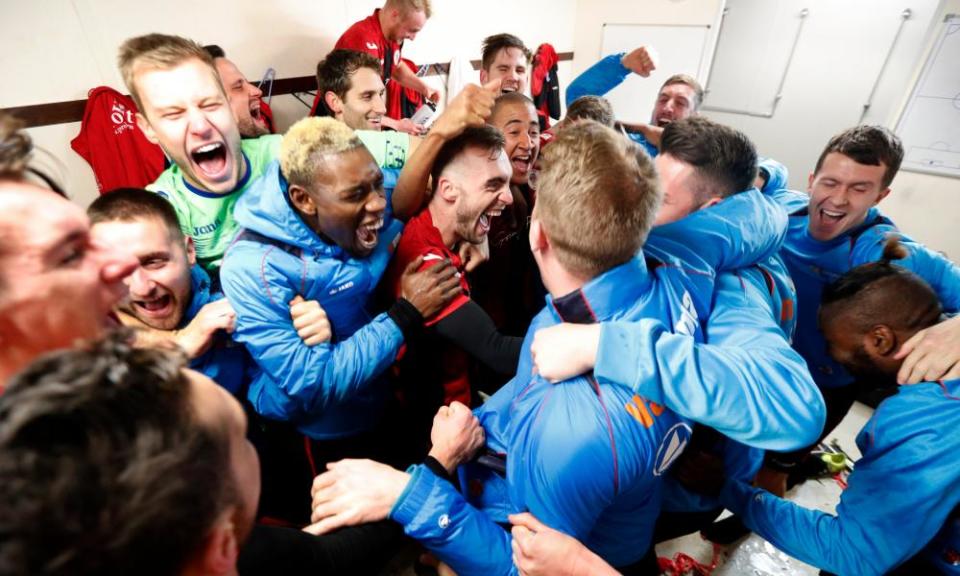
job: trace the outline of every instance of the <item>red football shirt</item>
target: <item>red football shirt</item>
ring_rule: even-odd
[[[389,288],[391,295],[395,298],[400,297],[400,277],[408,265],[420,256],[424,256],[424,261],[420,269],[426,269],[448,259],[459,272],[459,278],[462,291],[442,310],[426,320],[425,324],[429,327],[446,317],[469,301],[469,285],[459,256],[444,245],[440,232],[434,225],[429,209],[424,209],[407,223],[393,257],[385,275],[384,285]],[[470,358],[463,350],[452,344],[447,344],[436,351],[436,362],[441,364],[442,382],[444,393],[444,404],[448,405],[453,401],[458,401],[468,406],[471,404],[470,384],[468,375]]]
[[[399,97],[399,90],[391,91],[389,83],[395,81],[390,79],[395,68],[400,65],[402,44],[390,40],[385,37],[379,19],[380,9],[376,9],[372,15],[353,24],[348,30],[344,32],[335,44],[335,49],[346,49],[368,53],[379,59],[383,72],[383,81],[388,85],[386,107],[388,116],[395,119],[401,119],[401,111]]]

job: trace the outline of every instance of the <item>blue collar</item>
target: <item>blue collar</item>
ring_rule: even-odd
[[[200,265],[196,264],[191,267],[191,291],[190,302],[181,319],[179,328],[185,327],[199,313],[200,309],[208,303],[216,299],[216,295],[211,293],[212,283],[208,274]]]
[[[638,301],[650,288],[651,280],[645,260],[642,256],[638,256],[625,263],[607,271],[591,280],[578,290],[558,298],[547,298],[552,313],[559,321],[578,323],[592,323],[611,319]]]
[[[213,193],[203,189],[198,188],[190,184],[185,177],[181,176],[181,179],[185,187],[196,195],[206,198],[222,198],[230,195],[244,188],[250,180],[251,176],[251,168],[249,160],[245,152],[242,151],[242,156],[245,168],[243,177],[238,182],[234,189],[225,194],[221,194]]]

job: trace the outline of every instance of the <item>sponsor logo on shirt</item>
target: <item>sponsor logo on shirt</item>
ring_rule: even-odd
[[[193,231],[192,236],[198,236],[213,233],[220,227],[221,223],[220,219],[215,219],[212,223],[193,227]]]
[[[664,411],[664,407],[654,402],[648,401],[638,395],[634,395],[629,403],[625,405],[627,411],[633,418],[639,422],[646,428],[650,428],[653,424],[655,418],[661,415]]]
[[[351,288],[356,284],[352,280],[345,283],[335,287],[329,291],[329,295],[333,296]]]
[[[366,48],[372,50],[378,50],[378,46],[376,43],[372,42],[366,42]]]
[[[114,100],[111,109],[110,119],[114,126],[114,134],[119,135],[126,131],[132,131],[134,128],[134,117],[133,112],[126,107],[121,101]]]
[[[692,431],[690,427],[684,423],[677,423],[667,431],[658,449],[653,469],[654,476],[659,476],[663,475],[677,459],[688,444]]]
[[[689,292],[684,291],[682,299],[682,307],[680,319],[676,322],[675,329],[675,333],[691,336],[695,334],[698,324],[698,315]]]

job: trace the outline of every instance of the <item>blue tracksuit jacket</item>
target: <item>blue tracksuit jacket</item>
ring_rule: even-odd
[[[319,440],[353,435],[370,428],[377,420],[389,390],[380,375],[391,365],[403,341],[398,325],[384,313],[374,316],[368,312],[368,301],[382,275],[403,226],[391,216],[390,197],[396,173],[384,168],[387,208],[378,246],[364,259],[353,258],[337,245],[328,244],[313,232],[292,209],[287,198],[287,186],[276,161],[236,204],[235,217],[241,227],[261,236],[253,239],[242,232],[228,252],[221,270],[222,287],[238,315],[234,339],[244,344],[262,371],[251,383],[248,398],[257,412],[269,418],[295,423],[303,434]],[[297,295],[319,302],[328,315],[333,331],[333,341],[308,348],[302,341],[292,324],[288,303]]]
[[[814,379],[821,388],[830,388],[848,385],[854,380],[843,368],[829,357],[825,341],[818,327],[817,315],[824,286],[840,277],[854,267],[881,260],[884,243],[890,234],[898,235],[909,253],[909,257],[896,263],[921,276],[936,292],[945,311],[952,313],[960,311],[960,268],[942,255],[927,248],[904,235],[875,207],[870,209],[862,225],[826,243],[809,236],[807,210],[809,202],[808,194],[784,190],[772,192],[773,197],[782,204],[790,215],[787,237],[781,253],[796,286],[798,295],[798,321],[794,344],[795,348],[807,362]]]
[[[802,507],[736,480],[726,482],[720,499],[727,508],[739,515],[748,527],[790,555],[833,573],[865,576],[884,573],[920,552],[944,573],[960,575],[960,442],[960,380],[901,386],[897,394],[883,401],[857,437],[857,444],[863,456],[856,464],[834,515]]]
[[[235,342],[227,334],[218,334],[212,346],[205,353],[190,361],[189,367],[206,375],[235,395],[242,393],[244,387],[256,373],[256,368],[243,346]],[[223,293],[212,291],[211,279],[205,270],[199,265],[194,265],[191,269],[191,300],[177,329],[185,328],[206,304],[218,301],[223,298]]]
[[[674,260],[650,269],[640,257],[600,275],[575,293],[553,301],[534,320],[525,340],[516,377],[476,411],[487,436],[487,449],[506,455],[506,479],[473,464],[467,471],[467,487],[473,501],[487,513],[468,503],[451,485],[422,466],[413,466],[411,481],[389,516],[462,576],[516,574],[511,558],[510,534],[495,523],[505,521],[507,512],[529,511],[549,525],[579,539],[613,565],[627,565],[640,559],[649,547],[653,526],[659,511],[661,477],[685,445],[690,431],[688,424],[661,405],[652,404],[625,386],[603,383],[584,376],[553,385],[532,374],[531,343],[536,330],[565,321],[586,322],[654,317],[675,329],[700,336],[699,321],[686,287],[682,264]]]

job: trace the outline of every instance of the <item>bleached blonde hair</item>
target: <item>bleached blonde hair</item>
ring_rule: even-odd
[[[363,146],[362,142],[349,126],[330,117],[308,117],[297,122],[288,130],[282,140],[279,157],[281,172],[289,183],[306,187],[310,187],[321,164],[324,156],[342,153]]]

